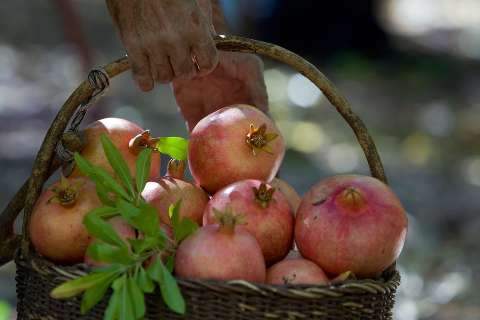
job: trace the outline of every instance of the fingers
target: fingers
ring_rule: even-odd
[[[197,44],[193,46],[191,52],[192,56],[196,59],[198,66],[198,76],[204,76],[212,72],[218,64],[219,60],[218,52],[212,39],[211,41],[208,41],[202,44]]]
[[[159,41],[155,44],[150,46],[152,48],[149,53],[150,61],[150,67],[152,75],[155,81],[163,84],[168,83],[172,81],[175,75],[168,54],[165,49]]]
[[[211,10],[210,0],[200,0],[202,7],[198,6],[197,1],[175,1],[141,1],[129,2],[127,10],[122,6],[117,9],[122,12],[111,14],[118,26],[123,43],[127,51],[135,82],[142,91],[148,91],[153,89],[155,83],[168,83],[175,79],[191,79],[197,76],[205,76],[214,70],[218,63],[218,53],[213,38],[214,30],[211,20]]]
[[[143,91],[149,91],[153,89],[154,85],[154,80],[152,76],[149,58],[144,52],[141,47],[126,41],[126,48],[134,79],[138,87]]]
[[[174,78],[185,79],[191,79],[196,75],[197,71],[192,58],[190,49],[184,46],[178,44],[174,47],[172,46],[169,51],[169,57],[172,67],[174,75]]]

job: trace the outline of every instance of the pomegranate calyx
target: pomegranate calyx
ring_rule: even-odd
[[[339,201],[342,206],[353,211],[357,211],[361,209],[365,204],[365,200],[360,191],[357,189],[353,187],[346,187],[340,194],[337,200]]]
[[[170,177],[182,180],[184,179],[184,173],[186,165],[185,161],[183,160],[171,159],[168,164],[167,171],[167,176]]]
[[[269,145],[269,143],[278,137],[278,134],[272,132],[268,133],[266,131],[267,128],[265,123],[260,126],[261,127],[256,128],[252,122],[250,125],[249,132],[246,136],[246,142],[252,149],[253,155],[256,156],[258,152],[264,151],[269,154],[273,154],[272,150]]]
[[[152,138],[150,131],[151,130],[146,130],[132,138],[129,142],[129,151],[134,154],[137,155],[144,149],[146,148],[150,148],[155,151],[157,151],[156,145],[159,139],[157,138]]]
[[[220,227],[218,231],[229,234],[232,234],[236,226],[240,225],[245,223],[245,216],[242,214],[238,214],[234,213],[230,207],[226,207],[224,211],[221,211],[213,207],[214,217],[217,222],[218,222]]]
[[[84,181],[80,181],[70,182],[62,173],[59,185],[52,187],[51,190],[54,194],[46,203],[57,203],[61,205],[66,207],[74,205],[78,197],[80,191],[84,185]]]
[[[252,187],[255,197],[255,201],[260,204],[261,208],[266,208],[270,205],[269,204],[273,197],[273,195],[276,189],[273,187],[267,187],[266,183],[261,183],[259,187],[258,188]]]

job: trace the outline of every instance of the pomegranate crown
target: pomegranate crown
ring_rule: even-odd
[[[241,214],[234,213],[230,207],[226,207],[223,212],[213,207],[214,216],[215,220],[219,223],[220,227],[220,231],[224,231],[231,234],[237,225],[245,224],[245,215]]]
[[[186,165],[186,161],[182,160],[172,159],[168,162],[167,172],[167,176],[178,179],[183,179]]]
[[[344,189],[340,194],[337,200],[342,206],[349,209],[353,211],[357,211],[360,210],[365,207],[366,201],[362,193],[359,189],[352,186],[349,186]]]
[[[146,148],[150,148],[154,150],[156,150],[156,145],[159,139],[157,138],[152,138],[150,131],[151,130],[146,130],[132,138],[129,142],[129,149],[133,154],[137,154],[138,155],[141,151],[142,150]]]
[[[73,182],[69,181],[62,173],[61,175],[60,182],[51,188],[51,190],[54,194],[46,203],[57,203],[63,206],[70,206],[74,205],[78,197],[79,193],[83,186],[85,182],[81,180],[76,180]]]
[[[269,144],[272,141],[278,137],[277,133],[272,132],[266,133],[267,126],[264,122],[260,127],[256,128],[252,122],[250,125],[249,132],[246,136],[246,143],[251,147],[254,157],[259,152],[263,151],[269,154],[274,154]]]
[[[267,184],[262,182],[258,188],[254,187],[252,188],[255,196],[255,200],[259,203],[262,208],[267,208],[273,197],[273,195],[276,189],[272,187],[267,186]]]

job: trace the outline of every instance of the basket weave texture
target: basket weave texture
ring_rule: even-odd
[[[399,273],[395,270],[388,279],[352,281],[335,286],[287,286],[257,285],[242,281],[222,282],[214,281],[178,280],[181,289],[187,305],[187,317],[173,313],[166,308],[160,296],[154,294],[147,297],[147,319],[190,319],[194,320],[217,319],[253,320],[258,319],[322,319],[326,320],[341,319],[391,319],[395,293],[400,281]],[[17,288],[19,320],[42,319],[82,319],[95,320],[102,319],[107,302],[108,296],[85,316],[80,314],[80,297],[66,300],[58,300],[50,298],[49,293],[57,285],[67,280],[83,274],[87,271],[84,265],[70,266],[66,267],[55,265],[38,256],[33,256],[28,259],[17,258]]]

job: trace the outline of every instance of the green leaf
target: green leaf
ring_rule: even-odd
[[[108,137],[104,132],[100,138],[103,148],[105,154],[111,166],[114,170],[116,174],[120,179],[129,192],[132,197],[135,197],[135,192],[132,181],[132,177],[129,169],[122,155],[118,149]]]
[[[159,258],[157,258],[152,265],[148,268],[147,272],[149,276],[153,279],[159,284],[161,292],[163,299],[168,307],[172,310],[180,314],[184,314],[186,310],[185,302],[175,279],[163,264]]]
[[[168,257],[165,265],[168,271],[171,273],[173,272],[175,263],[175,256],[173,255],[172,255],[168,256]]]
[[[133,312],[135,316],[135,319],[143,318],[145,314],[145,303],[144,294],[142,290],[141,290],[134,279],[129,277],[126,284],[129,297],[130,302],[131,300]]]
[[[159,263],[159,259],[155,259],[146,270],[149,277],[153,280],[157,282],[163,281],[162,280],[162,271],[160,266],[158,265],[161,264],[161,260]]]
[[[125,218],[130,223],[132,219],[140,214],[140,209],[132,204],[131,202],[126,201],[123,199],[118,199],[116,202],[116,207],[119,211],[123,218]]]
[[[118,272],[103,272],[101,273],[91,273],[87,275],[65,282],[55,288],[51,291],[50,296],[55,299],[60,299],[69,298],[75,296],[84,291],[102,282]]]
[[[118,291],[114,291],[110,298],[110,299],[104,314],[104,320],[114,320],[118,319],[120,310],[120,294]]]
[[[174,225],[178,224],[180,217],[179,212],[181,204],[182,199],[179,199],[175,204],[171,204],[169,207],[169,212],[168,212],[171,223],[174,227]]]
[[[125,190],[122,186],[120,186],[117,182],[107,171],[100,167],[94,166],[92,165],[78,153],[75,153],[74,156],[75,160],[81,171],[89,177],[94,181],[96,185],[102,185],[107,193],[112,192],[130,201],[133,199]]]
[[[119,301],[120,307],[119,320],[129,320],[136,319],[134,313],[133,302],[129,294],[127,283],[127,278],[125,274],[122,278],[117,279],[118,282],[114,282],[113,286],[115,291],[119,291],[120,297]]]
[[[137,254],[141,254],[156,247],[163,247],[164,241],[165,240],[159,237],[145,236],[144,238],[134,239],[127,239],[127,240],[131,245],[133,249],[133,251]]]
[[[152,280],[148,275],[144,268],[140,267],[139,271],[137,274],[136,281],[141,290],[146,293],[151,293],[155,290],[155,286]]]
[[[113,263],[108,265],[95,267],[92,268],[92,272],[98,273],[105,272],[113,272],[111,271],[120,272],[118,273],[126,271],[126,267],[124,265],[115,263]]]
[[[180,137],[162,137],[157,139],[159,140],[156,145],[156,149],[162,153],[166,154],[175,159],[180,160],[187,160],[188,140]]]
[[[140,206],[140,214],[134,218],[134,222],[139,226],[139,230],[144,232],[147,235],[154,236],[158,233],[159,227],[159,219],[157,211],[154,207],[146,203],[142,203]]]
[[[148,179],[150,174],[151,160],[152,151],[150,148],[146,148],[140,153],[136,161],[136,182],[137,192],[140,193],[142,192]]]
[[[111,207],[115,205],[115,204],[112,198],[111,194],[109,194],[108,189],[101,183],[96,183],[96,192],[99,198],[104,205],[109,206]]]
[[[154,236],[158,233],[159,225],[159,221],[158,214],[155,208],[148,204],[144,203],[140,204],[140,207],[136,207],[130,203],[121,199],[117,200],[117,207],[123,217],[132,225],[137,229],[148,235]]]
[[[94,260],[98,262],[113,263],[118,263],[128,265],[136,260],[131,256],[129,251],[127,247],[121,247],[114,245],[97,241],[95,241],[89,245],[87,251],[87,255]]]
[[[106,292],[117,275],[118,274],[114,273],[110,277],[106,278],[99,283],[94,286],[87,289],[83,295],[81,306],[81,314],[85,314],[101,300],[104,296]]]
[[[118,209],[114,207],[107,206],[103,206],[92,210],[88,213],[98,216],[99,218],[106,219],[108,219],[117,216],[119,213]]]
[[[6,320],[11,319],[12,308],[10,306],[7,301],[0,300],[0,320]]]
[[[98,216],[94,214],[89,213],[84,218],[83,222],[87,229],[90,234],[91,235],[109,244],[127,248],[126,244],[119,236],[111,225],[106,222]]]
[[[90,177],[90,176],[94,175],[94,170],[93,165],[84,158],[77,152],[74,153],[74,158],[76,166],[77,166],[82,173]]]
[[[179,243],[184,239],[195,232],[198,228],[198,226],[192,219],[186,218],[181,219],[180,216],[181,199],[176,202],[176,203],[169,206],[169,215],[174,235],[176,241]]]
[[[178,243],[179,243],[189,236],[197,231],[199,227],[198,227],[197,223],[192,220],[188,218],[183,218],[181,221],[174,230],[175,238]]]

